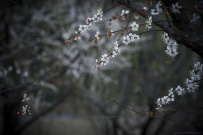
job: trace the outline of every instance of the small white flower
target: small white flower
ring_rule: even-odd
[[[123,37],[123,42],[126,46],[127,45],[132,42],[138,42],[139,38],[140,39],[139,35],[134,34],[130,33],[129,34]]]
[[[180,8],[181,10],[182,6],[178,6],[178,2],[175,3],[177,4],[172,4],[172,9],[174,13],[180,13],[179,10]]]
[[[160,105],[162,104],[158,105],[156,109],[159,111],[163,111],[162,105]]]
[[[129,14],[129,11],[127,10],[122,10],[121,16],[124,21],[126,19],[128,14]]]
[[[105,55],[102,55],[101,62],[102,65],[106,65],[109,61],[108,55],[107,54],[103,54]]]
[[[174,91],[172,87],[171,89],[167,91],[170,93],[174,93],[172,92]]]
[[[194,64],[195,70],[198,71],[202,71],[203,66],[200,62],[196,62],[198,63]]]
[[[95,35],[95,39],[96,37],[98,41],[100,39],[100,35],[98,30]]]
[[[98,9],[97,15],[103,15],[103,13],[102,9]]]
[[[87,25],[79,25],[79,30],[81,33],[85,33],[83,32],[87,31]]]
[[[92,18],[87,17],[89,18],[86,19],[86,23],[89,24],[92,22]]]
[[[160,14],[162,11],[161,4],[162,6],[161,1],[159,1],[156,5],[156,9],[157,9]]]
[[[184,92],[185,94],[185,89],[179,86],[174,90],[178,93],[176,94],[183,96]]]
[[[151,14],[154,15],[158,15],[159,13],[160,12],[156,9],[151,9]]]
[[[170,101],[174,101],[175,99],[174,100],[174,96],[173,92],[170,92],[168,95],[169,102]]]
[[[127,10],[122,10],[121,16],[129,14],[129,11]]]
[[[168,104],[170,100],[168,97],[169,96],[165,96],[162,98],[162,102],[163,106],[164,104]]]
[[[190,76],[192,80],[193,78],[193,81],[197,81],[201,79],[201,78],[200,74],[201,76],[200,72],[197,72],[198,71],[200,71],[196,69],[196,71],[196,73],[194,70],[190,71]]]
[[[201,17],[197,14],[195,12],[192,17],[190,22],[194,22]]]
[[[186,82],[186,86],[190,87],[192,83],[192,80],[189,80],[187,77]]]
[[[137,13],[134,14],[135,19],[139,19],[139,14]]]
[[[160,1],[156,4],[156,5],[155,9],[151,9],[151,14],[153,15],[157,15],[162,12],[162,10],[161,5],[162,5]]]
[[[165,50],[166,53],[167,54],[172,57],[174,58],[178,53],[176,49],[169,49]]]
[[[164,34],[162,36],[164,40],[167,39],[169,39],[168,33],[164,32]]]
[[[132,40],[130,41],[135,42],[137,42],[139,39],[140,41],[140,39],[139,35],[133,34],[132,36]]]
[[[162,105],[162,98],[158,98],[156,102],[157,105]]]
[[[101,19],[96,15],[95,14],[92,18],[93,23],[94,22],[97,22]]]
[[[130,43],[130,39],[128,35],[126,36],[124,36],[123,38],[123,42],[126,46],[127,45]]]
[[[146,22],[146,27],[148,30],[152,28],[151,24],[152,22],[152,16],[150,16]]]
[[[132,29],[132,31],[137,31],[139,27],[139,25],[135,22],[134,21],[131,25]]]
[[[197,83],[192,80],[189,80],[188,77],[185,83],[188,91],[189,92],[194,92],[199,86]]]
[[[148,8],[147,7],[143,7],[143,10],[148,11]]]
[[[113,30],[110,30],[112,36],[116,35],[115,34]]]
[[[74,40],[80,40],[81,38],[80,33],[76,31],[75,30],[75,35]]]
[[[117,41],[114,43],[114,49],[112,53],[113,53],[112,56],[112,57],[116,57],[118,54],[119,53],[121,52],[118,44]]]

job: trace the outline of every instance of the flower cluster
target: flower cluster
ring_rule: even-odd
[[[132,42],[138,42],[139,38],[140,39],[139,35],[130,33],[128,35],[124,36],[123,37],[123,44],[127,45]]]
[[[156,109],[160,111],[162,111],[163,110],[162,105],[169,104],[169,102],[171,102],[175,100],[174,98],[175,96],[174,97],[174,92],[172,91],[174,91],[172,87],[170,90],[167,91],[169,92],[167,96],[163,96],[162,98],[158,98],[156,102],[157,106],[157,108]]]
[[[146,24],[146,27],[148,30],[152,28],[151,24],[152,22],[152,16],[150,16],[146,22],[145,20]]]
[[[162,12],[162,10],[161,5],[162,5],[160,1],[156,4],[155,9],[151,9],[151,14],[153,15],[157,15]]]
[[[168,34],[164,32],[164,34],[162,36],[164,42],[167,46],[167,50],[165,50],[166,54],[172,57],[174,57],[178,54],[177,50],[178,48],[178,44],[174,39],[170,38],[169,38]]]
[[[97,14],[96,14],[92,17],[90,18],[89,16],[86,20],[86,25],[80,25],[79,27],[79,31],[80,33],[84,33],[86,31],[91,27],[93,22],[99,22],[97,21],[102,20],[103,14],[103,12],[100,8],[97,12]]]
[[[179,6],[177,1],[176,4],[172,4],[172,9],[174,13],[180,13],[179,10],[180,8],[181,10],[182,6]]]
[[[96,14],[92,17],[88,17],[86,20],[86,24],[82,25],[79,25],[78,31],[75,31],[75,35],[73,36],[70,36],[65,42],[66,44],[70,44],[72,42],[70,41],[72,37],[74,37],[74,40],[78,40],[81,39],[81,34],[85,32],[89,29],[91,28],[93,22],[97,22],[101,20],[102,20],[103,16],[103,11],[100,9],[98,9],[97,14]]]
[[[195,90],[199,87],[198,82],[201,78],[202,73],[203,75],[202,67],[203,69],[203,64],[200,64],[200,62],[196,62],[198,63],[194,64],[195,70],[194,68],[191,72],[190,70],[190,79],[187,78],[186,83],[185,81],[186,88],[188,92],[195,92]]]
[[[191,71],[190,72],[190,79],[187,78],[185,82],[185,84],[183,88],[181,86],[177,86],[176,89],[171,88],[169,91],[168,96],[165,96],[161,98],[158,98],[156,102],[157,106],[157,108],[156,109],[160,111],[163,110],[162,105],[169,104],[169,102],[176,100],[174,98],[175,96],[174,95],[175,91],[177,94],[182,96],[188,92],[195,92],[195,90],[199,87],[198,83],[200,80],[203,73],[203,64],[202,64],[199,62],[197,62],[194,66],[195,68]]]
[[[130,11],[126,10],[123,9],[120,16],[112,15],[112,18],[108,20],[108,25],[110,26],[112,23],[111,24],[112,20],[114,21],[117,20],[117,21],[122,22],[128,17],[129,13],[129,12]],[[139,15],[137,14],[136,14],[137,16]],[[138,18],[139,18],[139,17],[138,16]]]
[[[106,65],[109,61],[109,57],[115,57],[121,52],[117,41],[114,43],[114,48],[112,52],[109,54],[103,54],[101,60],[102,61],[98,61],[96,58],[96,68],[99,69],[100,69],[101,64],[102,65]]]
[[[82,33],[86,31],[91,27],[93,22],[99,22],[97,21],[102,20],[103,15],[103,11],[100,9],[98,9],[97,14],[96,14],[92,17],[90,18],[89,16],[86,20],[86,25],[80,25],[79,27],[79,31]]]

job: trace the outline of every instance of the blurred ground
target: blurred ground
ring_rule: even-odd
[[[96,134],[94,129],[90,122],[88,120],[84,119],[76,118],[58,117],[44,117],[46,118],[42,118],[35,122],[22,133],[22,135],[94,135]]]

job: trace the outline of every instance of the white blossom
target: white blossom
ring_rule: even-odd
[[[87,25],[79,25],[79,30],[81,33],[85,33],[83,32],[87,31]]]
[[[124,36],[123,38],[123,42],[126,46],[127,45],[130,43],[130,39],[128,35],[126,36]]]
[[[177,88],[176,86],[175,92],[176,90],[177,94],[183,96],[184,93],[185,95],[185,89],[179,86]]]
[[[92,18],[88,17],[86,20],[87,25],[91,23],[92,22]]]
[[[162,105],[162,98],[158,98],[156,102],[157,105]]]
[[[74,40],[80,40],[81,38],[80,33],[76,31],[75,30],[75,35]]]
[[[126,19],[128,14],[129,14],[129,11],[127,10],[122,10],[121,16],[124,21]]]
[[[135,13],[134,16],[135,19],[139,19],[139,14]]]
[[[139,35],[130,33],[129,34],[123,37],[123,42],[126,46],[127,45],[130,43],[134,42],[138,42],[140,39]]]
[[[144,12],[145,11],[148,11],[148,8],[147,7],[143,7]]]
[[[190,22],[194,22],[201,17],[197,14],[195,12],[192,17]]]
[[[109,61],[109,58],[107,54],[103,54],[105,55],[102,55],[101,62],[102,65],[106,65]]]
[[[178,54],[177,49],[170,49],[168,47],[166,51],[165,49],[166,54],[167,54],[172,57],[174,58],[177,54]]]
[[[99,31],[97,31],[95,35],[95,39],[96,37],[98,41],[100,37]]]
[[[161,104],[157,105],[157,108],[155,108],[159,111],[163,111],[162,105]]]
[[[196,62],[198,63],[194,64],[195,70],[198,71],[202,71],[203,67],[203,66],[200,62]]]
[[[139,35],[135,34],[133,34],[132,37],[131,41],[134,42],[138,42],[140,39]]]
[[[174,101],[175,99],[174,100],[174,96],[173,92],[170,92],[168,95],[168,100],[170,101]]]
[[[119,53],[121,52],[118,44],[117,41],[116,41],[114,45],[114,49],[112,53],[113,53],[112,56],[112,57],[116,57],[118,54]]]
[[[153,15],[157,15],[162,12],[162,10],[161,5],[162,5],[160,1],[156,4],[155,9],[151,9],[151,14]]]
[[[167,91],[170,93],[174,93],[172,92],[174,91],[172,87],[171,89]]]
[[[178,53],[177,51],[178,47],[178,43],[174,40],[171,38],[170,39],[167,33],[164,33],[162,36],[164,42],[167,46],[167,50],[165,50],[165,53],[170,56],[174,58]]]
[[[158,15],[159,13],[160,12],[156,9],[151,9],[151,14],[154,15]]]
[[[177,4],[172,4],[172,9],[174,13],[180,13],[179,10],[180,8],[181,10],[182,6],[178,6],[178,2],[175,3]]]
[[[169,103],[170,99],[169,100],[168,96],[164,96],[162,99],[162,104],[164,105]]]
[[[115,34],[113,30],[110,30],[112,36],[116,35]]]
[[[146,27],[148,30],[152,28],[151,24],[152,22],[152,16],[150,16],[146,22],[145,20],[146,24]]]
[[[131,25],[132,29],[132,31],[137,31],[139,27],[139,26],[140,25],[135,22],[134,21]]]

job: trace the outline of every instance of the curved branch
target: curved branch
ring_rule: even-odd
[[[173,22],[174,26],[170,28],[167,22],[159,22],[157,21],[162,21],[161,19],[155,16],[153,16],[153,24],[159,27],[165,31],[167,33],[175,40],[180,44],[183,44],[191,50],[198,54],[199,55],[203,58],[203,36],[200,35],[195,32],[191,27],[186,16],[185,15],[181,9],[181,14],[182,16],[179,15],[175,16],[175,14],[170,11],[170,16],[171,14],[173,18]],[[131,10],[132,12],[136,12],[140,15],[145,18],[149,18],[147,17],[152,15],[150,12],[144,12],[144,11],[142,6],[137,4],[131,0],[128,2],[125,0],[118,0],[118,4],[119,3],[125,6]],[[170,5],[166,2],[168,0],[163,0],[166,5]],[[170,0],[174,2],[176,0]]]

